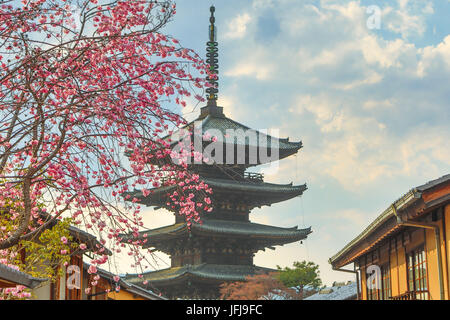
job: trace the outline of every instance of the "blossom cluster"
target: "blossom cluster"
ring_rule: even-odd
[[[163,34],[161,28],[176,14],[176,6],[171,1],[125,0],[109,3],[93,0],[76,1],[24,0],[19,4],[4,4],[0,6],[0,33],[2,40],[0,47],[0,169],[0,209],[12,201],[17,205],[9,209],[10,220],[16,222],[13,229],[0,230],[0,248],[7,248],[25,236],[35,234],[48,225],[42,218],[42,212],[55,219],[69,215],[79,227],[98,232],[103,246],[107,240],[112,246],[123,247],[119,234],[138,231],[143,226],[141,208],[128,194],[138,186],[147,194],[151,188],[172,184],[177,190],[170,195],[167,206],[185,216],[188,222],[199,221],[201,213],[210,211],[210,189],[184,164],[175,164],[169,161],[170,145],[163,137],[186,123],[176,110],[170,110],[171,105],[185,106],[193,88],[201,90],[205,83],[204,75],[209,72],[202,59],[193,51],[182,47],[178,40]],[[93,264],[104,264],[107,258],[100,246],[97,253],[101,256]],[[130,250],[138,264],[144,259],[137,250]],[[78,5],[79,16],[74,16],[73,7]],[[198,94],[193,94],[199,101],[204,99]],[[67,239],[60,238],[65,245]]]

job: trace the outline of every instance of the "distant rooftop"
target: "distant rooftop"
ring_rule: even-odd
[[[345,283],[336,283],[332,286],[321,289],[319,292],[304,299],[305,300],[351,300],[356,299],[357,295],[357,289],[356,282],[349,282]]]

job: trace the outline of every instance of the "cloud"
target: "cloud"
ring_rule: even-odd
[[[395,33],[400,34],[403,39],[407,39],[413,37],[420,37],[424,35],[427,27],[426,20],[427,16],[434,13],[433,4],[431,1],[417,0],[398,0],[396,8],[389,6],[385,7],[382,13],[382,22],[386,29]]]
[[[431,73],[436,72],[440,73],[444,70],[448,76],[448,71],[450,71],[450,35],[448,35],[443,41],[436,46],[428,46],[418,51],[422,56],[421,60],[418,64],[417,71],[417,75],[422,78]]]
[[[399,1],[395,7],[384,8],[385,18],[393,19],[392,14],[400,15],[399,11],[403,10],[401,19],[413,18],[407,29],[398,31],[401,37],[385,39],[382,33],[369,30],[366,25],[367,14],[359,1],[322,1],[321,5],[307,4],[280,4],[277,13],[281,30],[269,45],[253,42],[251,35],[259,31],[253,26],[249,27],[247,39],[232,44],[240,53],[224,75],[235,78],[250,78],[268,81],[274,86],[272,90],[255,91],[254,102],[260,109],[274,104],[272,98],[277,91],[282,92],[276,105],[285,109],[280,113],[273,113],[272,126],[278,125],[298,140],[302,139],[308,150],[303,152],[309,170],[323,179],[332,178],[347,190],[359,193],[387,178],[398,179],[413,173],[421,175],[419,167],[428,166],[428,173],[438,174],[448,167],[448,161],[437,157],[438,144],[431,143],[422,149],[406,141],[414,141],[414,127],[425,121],[433,126],[426,125],[422,128],[430,140],[443,141],[450,138],[444,119],[449,115],[446,99],[448,92],[435,77],[438,73],[441,80],[449,78],[450,35],[438,44],[419,49],[408,37],[409,33],[421,34],[423,30],[419,28],[433,10],[430,2]],[[232,92],[240,98],[235,99],[251,109],[251,105],[244,97],[253,85],[245,81],[245,91],[237,89]],[[265,2],[265,7],[259,0],[250,13],[254,17],[262,16],[270,2]],[[410,158],[406,161],[399,153],[403,148]]]
[[[363,104],[363,108],[368,110],[380,108],[390,108],[394,106],[394,102],[389,99],[384,99],[386,100],[368,100]]]
[[[246,60],[238,64],[231,69],[225,72],[226,76],[234,77],[238,77],[247,76],[256,78],[258,80],[268,80],[271,75],[271,66],[261,66],[255,63],[250,60]]]
[[[246,34],[247,28],[247,24],[250,22],[251,18],[249,14],[245,13],[238,15],[228,23],[228,29],[226,33],[224,35],[225,38],[232,39],[243,38]]]
[[[285,227],[303,224],[303,216],[314,231],[303,244],[296,243],[257,253],[254,264],[271,267],[292,265],[293,261],[307,259],[320,264],[322,277],[329,283],[350,275],[332,271],[327,260],[353,238],[392,202],[412,187],[446,174],[450,166],[450,127],[449,91],[450,73],[450,35],[443,35],[442,27],[437,23],[438,36],[431,36],[431,30],[437,19],[448,16],[448,12],[439,12],[438,5],[429,0],[385,1],[377,2],[382,9],[381,29],[368,30],[366,6],[371,1],[315,0],[298,1],[282,0],[256,0],[228,9],[230,24],[225,24],[225,35],[220,42],[220,83],[219,102],[227,116],[256,129],[278,127],[281,137],[290,137],[290,141],[302,140],[304,146],[297,155],[280,161],[278,172],[264,175],[267,182],[301,184],[306,182],[309,188],[302,197],[252,211],[251,221]],[[267,37],[263,36],[273,25],[274,29]],[[304,212],[299,209],[302,200],[305,204]],[[248,170],[257,171],[260,166]]]
[[[225,70],[224,75],[230,77],[247,77],[254,78],[257,80],[268,80],[273,78],[272,76],[276,71],[274,66],[271,62],[270,56],[266,56],[271,53],[266,51],[263,47],[256,47],[251,50],[251,54],[245,52],[250,48],[246,47],[240,58],[238,62],[233,65],[232,67]],[[264,62],[261,65],[262,60]]]

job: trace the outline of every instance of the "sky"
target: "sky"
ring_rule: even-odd
[[[284,227],[312,227],[313,232],[306,240],[256,253],[254,264],[266,267],[291,266],[294,261],[307,260],[319,264],[323,284],[330,285],[335,281],[355,280],[354,275],[332,270],[328,260],[356,236],[394,201],[411,189],[450,172],[450,22],[450,0],[337,1],[333,0],[314,0],[192,1],[177,1],[177,13],[164,32],[180,40],[181,44],[204,56],[211,4],[215,5],[219,47],[219,103],[227,116],[254,129],[278,129],[281,137],[289,137],[291,141],[302,141],[304,146],[296,155],[280,161],[278,171],[265,174],[265,182],[307,184],[308,190],[300,197],[251,211],[250,221]],[[147,207],[144,211],[146,227],[156,227],[174,223],[173,214]],[[198,116],[201,105],[189,104],[183,112],[190,121]],[[169,259],[161,254],[160,268],[167,268]],[[374,4],[379,7],[368,11]]]

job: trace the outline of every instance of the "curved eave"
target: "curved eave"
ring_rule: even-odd
[[[40,285],[42,283],[48,281],[48,279],[42,278],[37,278],[30,275],[26,273],[19,271],[0,263],[0,287],[14,287],[17,285],[22,285],[27,287],[33,289]]]
[[[143,281],[148,281],[150,285],[165,284],[167,285],[180,283],[189,279],[194,279],[218,282],[229,281],[244,281],[246,277],[261,273],[274,272],[278,270],[254,266],[234,265],[201,264],[199,265],[189,265],[181,267],[173,267],[161,270],[145,273],[141,279],[136,275],[126,275],[125,279],[129,282],[143,287]]]
[[[256,134],[256,141],[260,141],[260,139],[267,138],[269,142],[273,140],[280,150],[293,150],[298,151],[302,146],[302,141],[294,142],[290,142],[288,138],[278,138],[251,128],[225,116],[206,115],[205,117],[201,117],[187,124],[175,132],[170,136],[163,137],[164,140],[172,145],[172,146],[179,142],[183,135],[180,136],[178,132],[181,130],[187,130],[192,132],[194,125],[201,126],[202,132],[202,137],[206,132],[210,132],[213,130],[220,131],[224,138],[224,142],[227,142],[227,130],[242,130],[242,132],[252,133]],[[244,135],[245,136],[239,136],[234,139],[234,144],[239,145],[251,145],[249,137]],[[257,144],[252,146],[257,146]]]
[[[205,220],[204,224],[193,224],[192,227],[193,233],[218,236],[216,235],[241,237],[248,239],[258,239],[277,240],[291,242],[304,239],[312,232],[311,227],[303,229],[299,229],[297,227],[288,228],[284,228],[247,222],[217,220],[213,221]]]
[[[393,219],[396,214],[395,210],[402,211],[417,202],[420,198],[423,201],[422,197],[424,193],[429,192],[435,188],[444,185],[450,181],[450,173],[437,179],[429,181],[425,184],[415,187],[394,202],[379,216],[361,233],[336,254],[328,260],[330,264],[332,264],[333,268],[339,268],[354,261],[359,255],[355,255],[351,256],[351,252],[355,250],[359,246],[364,246],[364,241],[372,234],[379,230],[382,225]],[[426,207],[430,208],[441,203],[449,200],[448,195],[426,203]],[[391,233],[400,228],[398,225],[394,225],[386,234]],[[365,243],[366,249],[359,251],[362,252],[367,250],[368,245]]]
[[[147,247],[153,243],[161,241],[165,241],[178,238],[181,236],[186,235],[188,231],[186,223],[180,223],[172,225],[166,226],[155,229],[144,231],[139,232],[137,237],[131,234],[123,234],[119,235],[122,243],[132,243],[136,241],[143,241],[147,240],[143,247]]]
[[[345,258],[348,253],[349,253],[363,242],[370,234],[376,230],[381,226],[387,221],[394,216],[394,212],[392,205],[388,208],[379,216],[362,232],[355,238],[351,241],[342,249],[332,257],[329,260],[329,262],[333,267],[338,268],[343,266],[349,263],[341,264],[340,261],[347,261]],[[406,194],[392,204],[399,210],[409,205],[413,202],[418,199],[417,194],[415,190],[412,190]]]
[[[72,237],[73,237],[78,240],[77,241],[81,243],[85,243],[87,246],[87,251],[102,253],[104,253],[111,256],[112,252],[107,248],[100,243],[95,236],[77,228],[73,226],[69,226],[69,231]]]
[[[206,114],[202,115],[195,120],[185,125],[181,128],[175,131],[172,135],[164,136],[162,139],[167,142],[172,149],[185,136],[178,133],[183,130],[193,131],[194,126],[201,126],[201,136],[197,134],[197,139],[203,140],[203,137],[206,132],[219,132],[224,138],[224,144],[232,144],[236,146],[260,147],[260,141],[267,140],[265,148],[267,147],[272,150],[271,154],[276,151],[279,156],[277,159],[270,159],[269,162],[273,161],[280,160],[296,153],[303,146],[301,141],[290,142],[288,138],[278,138],[249,127],[227,117],[220,111],[218,115]],[[242,132],[250,134],[242,136],[238,135],[233,141],[234,142],[227,141],[227,130],[237,130],[234,132]],[[262,164],[267,162],[263,162],[256,164],[247,164],[247,166],[252,166]],[[255,141],[250,141],[249,136],[253,136]],[[160,159],[154,161],[155,165],[162,160]],[[126,155],[130,156],[131,152],[126,151]]]
[[[303,194],[303,192],[308,189],[306,184],[295,186],[291,184],[274,184],[261,182],[242,181],[221,179],[203,178],[202,179],[207,185],[213,189],[213,193],[231,194],[235,194],[240,192],[250,196],[257,196],[265,199],[264,204],[273,203],[284,201]],[[175,190],[175,186],[166,186],[163,187],[151,189],[151,193],[147,196],[144,196],[141,191],[137,190],[125,194],[130,196],[129,200],[137,198],[139,202],[149,206],[159,206],[164,205],[167,201],[167,195]]]
[[[283,228],[247,222],[216,220],[205,219],[202,224],[193,223],[191,227],[192,234],[196,236],[215,237],[230,237],[250,239],[262,240],[273,245],[280,245],[305,239],[312,232],[311,227],[303,229],[298,229],[298,227],[288,228]],[[132,243],[135,241],[146,241],[142,248],[147,248],[174,239],[179,239],[188,235],[189,231],[186,223],[181,223],[159,228],[140,232],[137,238],[132,235],[122,235],[122,243]]]

